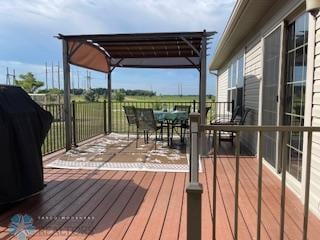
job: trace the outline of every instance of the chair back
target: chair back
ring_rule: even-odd
[[[137,127],[138,129],[149,130],[156,130],[157,126],[156,119],[155,121],[153,109],[149,108],[136,108],[135,110],[137,123]]]
[[[191,108],[191,106],[189,105],[175,105],[174,108],[174,110],[180,111],[184,111],[188,113],[189,114],[190,114]]]
[[[245,109],[245,110],[242,117],[241,118],[239,122],[239,125],[244,125],[245,123],[245,121],[249,112],[252,110],[250,109],[246,108],[248,109]]]
[[[129,125],[134,124],[136,124],[136,120],[135,107],[133,106],[123,106],[123,108],[125,112],[126,117]]]
[[[234,109],[231,117],[230,122],[234,122],[237,116],[240,112],[241,109],[239,105],[234,108],[236,109]]]
[[[209,110],[210,112],[211,107],[206,107],[206,117],[207,117]],[[198,109],[198,113],[200,113],[200,109]]]

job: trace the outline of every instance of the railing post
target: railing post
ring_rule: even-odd
[[[111,73],[112,72],[108,73],[108,133],[110,134],[112,131],[112,97],[111,80]]]
[[[282,170],[281,183],[281,197],[280,220],[280,240],[282,240],[284,239],[285,219],[285,211],[286,191],[286,181],[287,163],[288,151],[287,147],[288,139],[288,134],[291,132],[285,132],[287,131],[283,132],[282,141],[282,165],[281,172]]]
[[[308,236],[308,230],[309,210],[309,204],[310,190],[310,186],[311,166],[311,161],[312,141],[312,131],[308,131],[307,144],[307,152],[306,171],[306,180],[305,184],[304,203],[304,214],[303,233],[303,240],[307,240]]]
[[[75,146],[77,146],[76,135],[76,105],[74,99],[72,102],[72,132],[73,142],[73,146],[77,147]]]
[[[231,105],[232,108],[230,112],[234,112],[233,111],[235,107],[235,102],[236,101],[232,100]]]
[[[187,240],[201,240],[201,196],[203,191],[202,184],[198,182],[199,174],[199,140],[200,134],[199,136],[200,113],[191,113],[190,116],[190,158],[189,181],[188,185],[186,189],[187,195]]]
[[[107,134],[107,114],[106,110],[107,112],[106,105],[107,107],[106,102],[106,100],[104,100],[103,103],[103,122],[104,130],[104,134]]]
[[[193,112],[196,112],[196,100],[193,100]]]

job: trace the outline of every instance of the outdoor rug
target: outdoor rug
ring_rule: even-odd
[[[168,148],[166,141],[157,141],[157,148],[154,147],[154,139],[150,138],[148,144],[144,144],[143,138],[139,140],[137,147],[135,136],[133,136],[128,139],[127,135],[111,133],[111,134],[84,145],[71,150],[45,166],[47,168],[80,169],[105,170],[141,171],[170,172],[189,172],[188,153],[188,146],[182,145],[176,145],[172,148]],[[201,164],[200,165],[200,171],[202,171]]]

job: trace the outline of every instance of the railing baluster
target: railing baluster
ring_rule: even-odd
[[[216,205],[217,183],[217,156],[218,146],[217,131],[214,131],[213,134],[214,157],[213,168],[213,239],[215,240],[216,238],[216,225],[217,221],[216,210],[217,203]]]
[[[303,240],[307,240],[308,232],[309,204],[310,185],[311,167],[311,159],[312,139],[312,132],[310,131],[308,131],[307,144],[307,148],[306,167],[305,185],[304,202],[304,215],[303,234]]]
[[[282,166],[281,193],[281,204],[280,223],[280,240],[283,240],[284,238],[284,233],[285,215],[285,211],[286,191],[286,181],[287,161],[287,157],[288,153],[287,150],[288,136],[288,132],[283,132],[282,153]]]
[[[257,240],[260,240],[261,236],[261,215],[262,197],[262,187],[263,163],[262,159],[263,153],[262,154],[263,138],[263,133],[264,132],[260,131],[258,133],[258,143],[259,141],[258,150],[258,194],[257,213]]]
[[[237,240],[238,238],[238,215],[239,197],[239,174],[240,168],[239,170],[240,164],[240,131],[237,131],[236,134],[236,147],[235,151],[236,157],[236,167],[235,186],[235,195],[234,212],[234,239]]]

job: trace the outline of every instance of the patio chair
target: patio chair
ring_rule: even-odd
[[[240,120],[237,120],[235,116],[233,121],[225,122],[217,122],[212,124],[215,125],[244,125],[248,114],[251,110],[252,109],[246,108]],[[234,131],[224,131],[222,132],[230,133],[230,140],[233,143],[234,134],[235,136],[236,132]],[[219,131],[219,143],[222,140],[228,140],[221,137],[221,131]]]
[[[220,117],[210,122],[210,124],[216,124],[223,123],[221,124],[226,123],[226,124],[230,123],[230,124],[236,121],[237,116],[240,114],[241,108],[239,105],[237,106],[236,106],[232,112],[231,118],[230,119],[226,119],[226,118],[224,115],[222,118]]]
[[[180,121],[180,123],[176,123],[172,124],[172,130],[171,128],[172,134],[171,136],[173,136],[173,132],[175,127],[180,127],[180,141],[183,142],[184,142],[185,137],[186,133],[186,131],[189,127],[189,120],[187,119],[188,120]],[[179,111],[184,111],[188,113],[189,116],[191,110],[191,106],[189,105],[175,105],[174,108],[174,110]]]
[[[136,120],[135,107],[133,106],[123,106],[124,111],[127,119],[128,125],[128,139],[129,141],[130,127],[130,126],[135,125],[136,125]]]
[[[156,148],[157,134],[158,130],[162,128],[162,126],[157,125],[157,123],[154,117],[153,109],[147,108],[136,108],[135,111],[137,130],[136,147],[138,147],[139,133],[139,131],[143,130],[144,136],[144,143],[149,143],[149,132],[155,132],[155,150]],[[162,130],[161,133],[162,135]]]
[[[211,107],[206,107],[206,117],[207,117],[209,110],[210,112]],[[198,113],[200,113],[200,109],[198,109]]]

